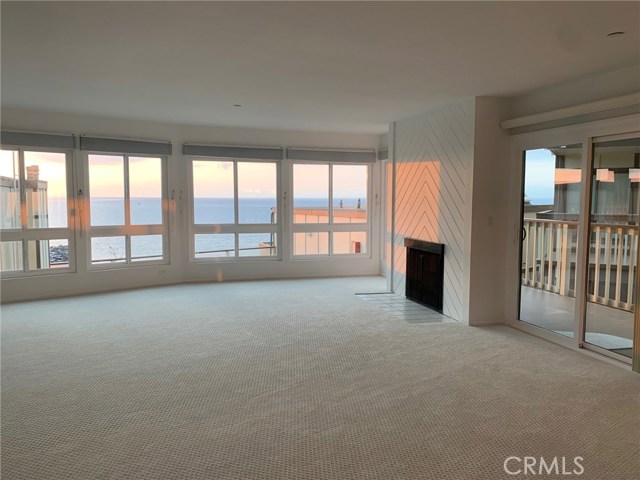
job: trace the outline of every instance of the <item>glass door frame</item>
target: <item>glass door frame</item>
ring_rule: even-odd
[[[618,365],[631,364],[631,359],[585,342],[587,287],[587,261],[589,233],[591,187],[591,172],[593,164],[593,145],[596,140],[638,136],[638,115],[621,117],[519,134],[512,136],[510,153],[512,160],[511,178],[509,195],[510,201],[509,211],[511,230],[510,238],[513,246],[509,251],[507,261],[513,276],[506,286],[508,321],[508,325],[565,347],[583,352],[614,363]],[[520,304],[523,202],[524,172],[523,151],[544,148],[554,145],[568,145],[570,144],[582,144],[582,153],[581,178],[590,180],[584,181],[580,193],[580,219],[578,227],[578,236],[579,246],[576,258],[576,307],[574,313],[574,338],[566,337],[540,327],[520,320]],[[632,358],[640,354],[638,315],[638,308],[636,311],[634,348]],[[637,365],[640,369],[640,358]]]
[[[634,320],[634,337],[633,342],[634,348],[632,354],[632,369],[636,372],[640,372],[640,309],[636,305]],[[636,284],[640,289],[640,265],[636,267]]]
[[[583,185],[585,158],[585,144],[577,140],[577,142],[565,142],[560,144],[550,145],[542,145],[531,148],[527,148],[521,151],[520,197],[519,224],[519,229],[520,235],[518,259],[519,268],[521,269],[524,244],[528,234],[524,233],[526,229],[524,224],[525,220],[525,205],[524,201],[525,193],[527,152],[538,150],[569,147],[567,148],[572,148],[579,147],[581,151],[580,156],[580,168],[581,172],[579,205],[580,213],[580,219],[582,218],[583,192],[582,183]],[[567,339],[571,341],[577,338],[576,319],[576,306],[580,299],[580,282],[578,281],[580,273],[579,266],[580,263],[579,254],[582,243],[580,236],[580,225],[578,221],[576,246],[577,247],[575,265],[574,297],[569,296],[566,298],[573,298],[573,312],[567,314],[567,319],[571,321],[571,336],[561,334],[556,330],[539,325],[532,321],[525,320],[520,317],[522,312],[522,285],[520,284],[517,292],[518,298],[516,315],[517,323],[532,327],[542,332]],[[540,240],[542,245],[546,244],[543,236]],[[541,234],[545,235],[544,222]],[[542,262],[543,270],[547,269]],[[544,281],[544,271],[541,277]],[[549,237],[549,244],[551,237],[551,233]]]
[[[640,138],[640,130],[631,132],[590,137],[590,144],[588,149],[588,171],[587,176],[582,175],[585,180],[582,194],[586,195],[586,203],[581,202],[581,214],[579,229],[579,239],[583,245],[589,245],[591,232],[591,215],[593,184],[592,179],[594,163],[595,143],[636,138]],[[631,365],[633,357],[638,355],[640,351],[640,346],[637,341],[633,341],[633,352],[631,357],[627,357],[585,341],[586,329],[588,293],[588,275],[589,249],[583,249],[578,254],[579,266],[583,267],[580,272],[582,285],[580,293],[582,297],[577,309],[579,313],[578,332],[580,342],[579,347],[617,360]],[[634,319],[634,332],[638,331],[638,308],[636,304]],[[640,285],[636,282],[636,288]]]

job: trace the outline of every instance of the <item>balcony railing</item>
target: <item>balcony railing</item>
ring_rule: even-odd
[[[637,267],[638,226],[614,224],[592,224],[589,240],[589,263],[587,291],[587,299],[592,302],[632,312],[637,301],[633,278]],[[523,226],[525,237],[523,241],[521,279],[523,285],[567,296],[575,296],[577,237],[578,222],[570,221],[524,219]]]

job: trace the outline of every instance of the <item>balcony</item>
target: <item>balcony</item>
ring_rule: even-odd
[[[576,262],[578,238],[578,225],[577,221],[527,218],[522,222],[525,235],[522,246],[521,285],[521,318],[528,322],[566,336],[573,337],[573,313],[575,308],[576,284]],[[633,314],[637,301],[637,292],[633,281],[637,264],[638,240],[638,229],[637,225],[606,223],[594,223],[591,227],[588,249],[589,253],[587,279],[587,342],[612,350],[625,350],[630,347],[633,325]]]

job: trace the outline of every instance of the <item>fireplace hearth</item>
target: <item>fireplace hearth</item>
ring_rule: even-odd
[[[404,243],[407,250],[406,275],[406,287],[405,294],[407,298],[442,313],[443,303],[444,248],[444,244],[435,243],[416,239],[405,238]]]

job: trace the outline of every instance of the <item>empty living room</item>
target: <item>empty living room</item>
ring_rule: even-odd
[[[0,473],[5,480],[118,479],[487,480],[530,477],[635,480],[640,474],[640,334],[638,253],[640,210],[640,2],[169,1],[4,1],[0,2],[0,335]]]

